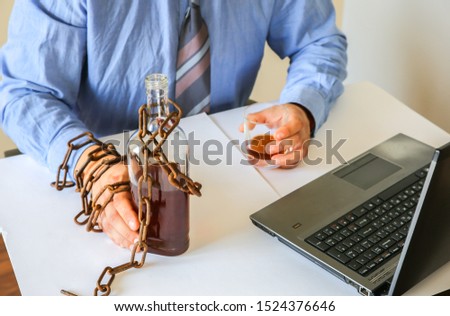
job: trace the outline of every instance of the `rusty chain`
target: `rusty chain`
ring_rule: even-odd
[[[105,208],[112,200],[115,194],[122,192],[130,191],[130,184],[128,180],[104,186],[96,196],[92,197],[92,187],[110,167],[120,162],[124,162],[125,157],[120,155],[112,144],[106,144],[95,138],[89,131],[76,137],[68,142],[68,150],[61,165],[58,169],[56,181],[51,184],[58,190],[70,187],[76,186],[76,191],[80,192],[82,209],[74,218],[75,223],[79,225],[86,225],[86,231],[103,232],[97,221]],[[145,162],[151,157],[155,159],[167,175],[170,183],[179,190],[193,195],[200,196],[201,184],[195,182],[186,175],[180,171],[177,164],[169,161],[161,149],[170,134],[180,122],[182,111],[178,104],[169,99],[169,103],[173,105],[176,110],[168,114],[166,118],[159,123],[159,128],[153,133],[148,130],[149,116],[146,103],[139,108],[139,130],[138,137],[141,143],[142,154]],[[153,181],[148,171],[148,164],[143,163],[143,172],[138,181],[138,203],[139,236],[131,251],[130,261],[115,267],[106,266],[98,278],[93,295],[108,296],[111,292],[111,287],[116,275],[131,268],[141,268],[145,263],[148,246],[145,241],[151,216],[151,189],[145,190],[144,187],[151,188]],[[88,145],[96,145],[97,147],[89,153],[86,161],[75,174],[75,182],[67,181],[67,177],[69,168],[68,163],[73,152]],[[84,170],[94,164],[91,171],[85,179]],[[77,295],[67,290],[61,290],[62,294],[69,296]],[[100,197],[109,194],[103,203],[99,203]],[[141,255],[140,259],[136,261],[137,253]],[[152,145],[156,146],[152,150],[148,147]]]

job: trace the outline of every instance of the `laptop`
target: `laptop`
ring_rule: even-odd
[[[255,225],[314,262],[345,282],[353,286],[363,295],[401,295],[450,260],[450,198],[448,194],[450,187],[450,144],[437,150],[403,134],[398,134],[339,167],[322,176],[251,215],[250,219]]]

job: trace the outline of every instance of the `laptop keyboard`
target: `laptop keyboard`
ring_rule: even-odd
[[[424,182],[428,170],[426,166],[363,204],[308,237],[305,241],[361,275],[365,276],[376,269],[381,264],[386,262],[401,252]]]

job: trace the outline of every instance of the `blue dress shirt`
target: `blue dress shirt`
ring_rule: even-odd
[[[54,170],[60,165],[67,149],[67,141],[87,130],[92,131],[97,137],[137,128],[139,106],[145,103],[144,77],[150,73],[166,73],[170,79],[170,97],[174,96],[174,86],[178,39],[188,0],[24,0],[16,1],[10,19],[8,41],[1,50],[0,59],[2,81],[0,85],[0,124],[21,150]],[[208,25],[211,47],[211,113],[244,105],[252,90],[263,55],[265,42],[282,58],[288,57],[291,61],[287,76],[287,83],[280,96],[280,103],[299,103],[309,109],[315,119],[317,128],[326,120],[330,107],[343,90],[342,82],[346,74],[346,38],[336,27],[334,8],[329,0],[204,0],[200,2],[202,15]],[[71,168],[79,156],[79,152],[71,161]]]

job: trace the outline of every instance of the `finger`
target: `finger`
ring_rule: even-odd
[[[102,219],[101,222],[102,229],[105,234],[117,245],[123,248],[128,248],[129,246],[128,247],[129,242],[119,233],[116,230],[106,219]]]
[[[239,129],[240,132],[242,133],[246,131],[247,130],[253,130],[256,125],[257,124],[254,124],[248,121],[245,122],[240,124]]]
[[[102,218],[101,224],[105,233],[117,244],[122,247],[129,248],[133,245],[135,241],[138,237],[138,232],[132,231],[124,221],[117,211],[114,206],[110,204],[105,208],[104,215]]]
[[[297,134],[285,139],[275,141],[269,144],[269,147],[266,147],[266,150],[270,150],[267,152],[271,155],[279,154],[283,153],[292,152],[293,150],[297,150],[301,148],[303,144],[304,140],[299,134]]]
[[[299,120],[295,118],[288,120],[284,125],[280,126],[275,132],[274,137],[276,140],[280,140],[291,137],[292,136],[300,133],[305,127],[303,123]]]
[[[283,168],[287,169],[296,167],[302,159],[304,157],[303,150],[294,150],[290,152],[289,153],[276,155],[272,156],[272,160],[276,162],[274,163],[282,168]]]
[[[240,123],[239,130],[241,133],[244,132],[244,123],[242,123],[241,125]]]
[[[248,120],[257,124],[266,124],[271,128],[283,125],[285,120],[288,115],[287,109],[281,105],[276,105],[265,109],[258,112],[251,113],[246,116]]]
[[[122,192],[114,195],[113,199],[113,203],[115,208],[121,217],[123,221],[127,224],[130,230],[137,231],[139,228],[139,220],[133,206],[132,197],[130,192]]]
[[[309,147],[309,140],[303,142],[301,146],[294,148],[290,147],[282,154],[274,155],[270,158],[276,162],[274,163],[282,168],[292,168],[298,165],[300,161],[302,161],[305,156],[307,156]]]

